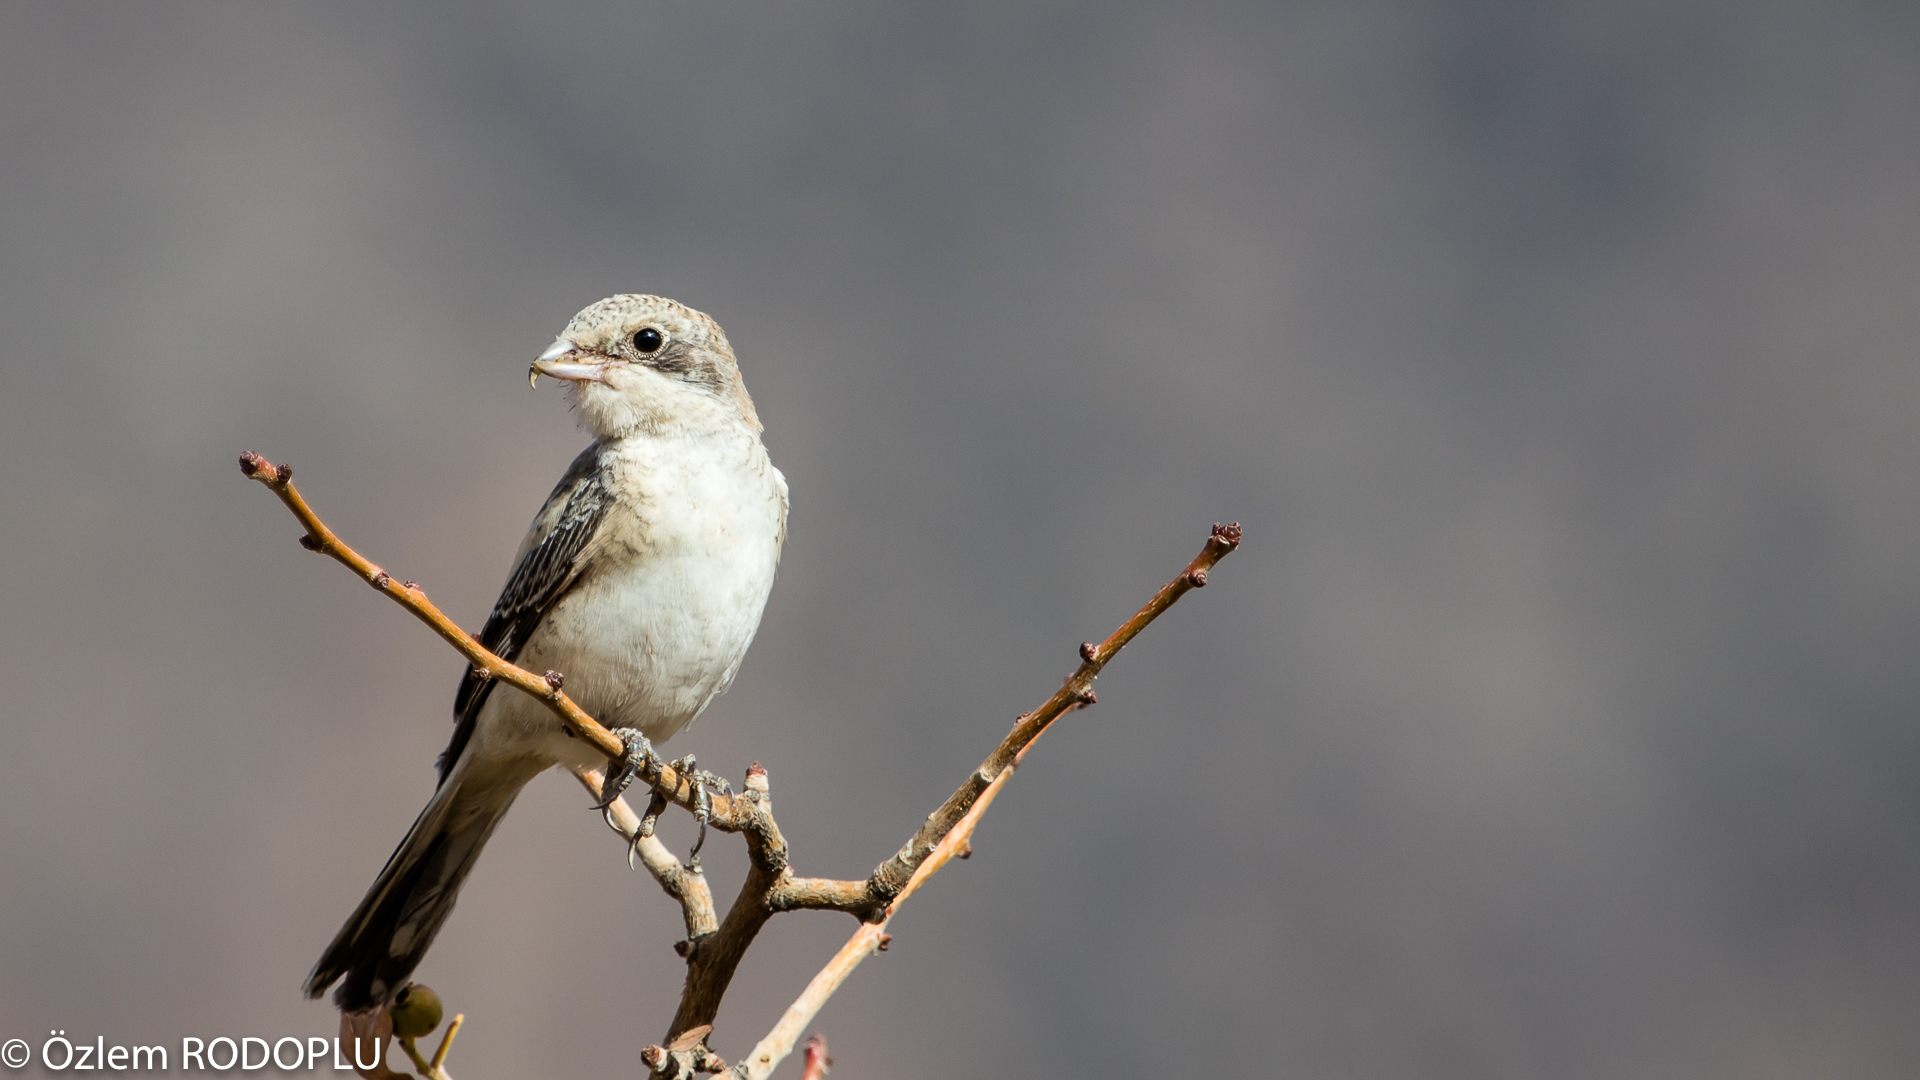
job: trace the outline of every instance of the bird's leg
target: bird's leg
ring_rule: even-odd
[[[605,773],[600,793],[601,801],[594,807],[609,815],[609,807],[629,786],[643,768],[650,772],[658,772],[659,761],[648,739],[636,728],[618,728],[611,732],[622,740],[627,752],[616,769],[611,767]]]

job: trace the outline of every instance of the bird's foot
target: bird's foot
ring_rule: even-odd
[[[692,754],[670,764],[676,771],[687,778],[692,786],[694,805],[693,814],[698,825],[697,838],[690,851],[686,868],[693,872],[700,872],[701,865],[699,855],[706,839],[707,825],[711,815],[711,798],[708,789],[713,788],[726,795],[732,795],[731,785],[725,778],[709,771],[698,768],[696,759]]]
[[[660,763],[648,739],[636,728],[618,728],[611,732],[620,737],[627,753],[617,766],[608,769],[603,779],[600,794],[600,802],[594,807],[610,817],[610,806],[630,785],[643,768],[656,773]]]
[[[628,854],[630,871],[636,868],[636,861],[641,849],[642,842],[654,835],[658,819],[668,806],[667,800],[656,791],[651,796],[648,807],[638,823],[634,834],[630,839]],[[602,812],[610,815],[611,810]]]

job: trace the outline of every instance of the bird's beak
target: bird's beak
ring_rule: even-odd
[[[532,364],[529,371],[530,386],[537,382],[537,376],[543,374],[553,378],[577,382],[604,381],[605,363],[582,362],[583,355],[578,346],[562,337],[548,347]]]

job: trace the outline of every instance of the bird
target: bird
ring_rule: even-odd
[[[761,620],[785,539],[789,489],[762,442],[762,429],[727,336],[711,317],[675,301],[646,294],[620,294],[585,307],[531,366],[530,382],[543,375],[566,382],[571,406],[594,440],[573,461],[535,516],[478,640],[493,653],[526,669],[559,671],[573,700],[633,748],[684,730],[734,679]],[[601,754],[568,734],[546,706],[469,668],[454,698],[455,731],[440,759],[435,793],[304,982],[306,996],[317,999],[338,982],[334,1000],[343,1013],[360,1013],[386,1004],[405,986],[448,916],[482,848],[525,784],[550,766],[605,768]]]

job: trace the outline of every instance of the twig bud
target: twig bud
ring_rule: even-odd
[[[1091,662],[1097,658],[1098,652],[1097,648],[1092,642],[1083,642],[1079,648],[1079,655],[1084,661]]]
[[[383,570],[377,570],[370,580],[370,584],[377,590],[384,591],[390,583],[390,576]]]
[[[309,551],[317,552],[321,550],[321,546],[318,540],[310,534],[304,533],[298,538],[299,545]]]
[[[562,689],[564,682],[564,676],[561,672],[554,670],[548,670],[544,676],[544,681],[550,690],[557,692]]]
[[[885,952],[889,950],[891,941],[891,935],[883,932],[880,936],[876,946],[877,951]]]
[[[1203,587],[1207,584],[1208,578],[1207,571],[1203,569],[1195,569],[1185,575],[1187,581],[1192,587],[1197,588]]]
[[[803,1074],[801,1080],[822,1080],[828,1073],[833,1063],[833,1059],[828,1052],[828,1043],[822,1034],[815,1033],[809,1037],[805,1048]]]

